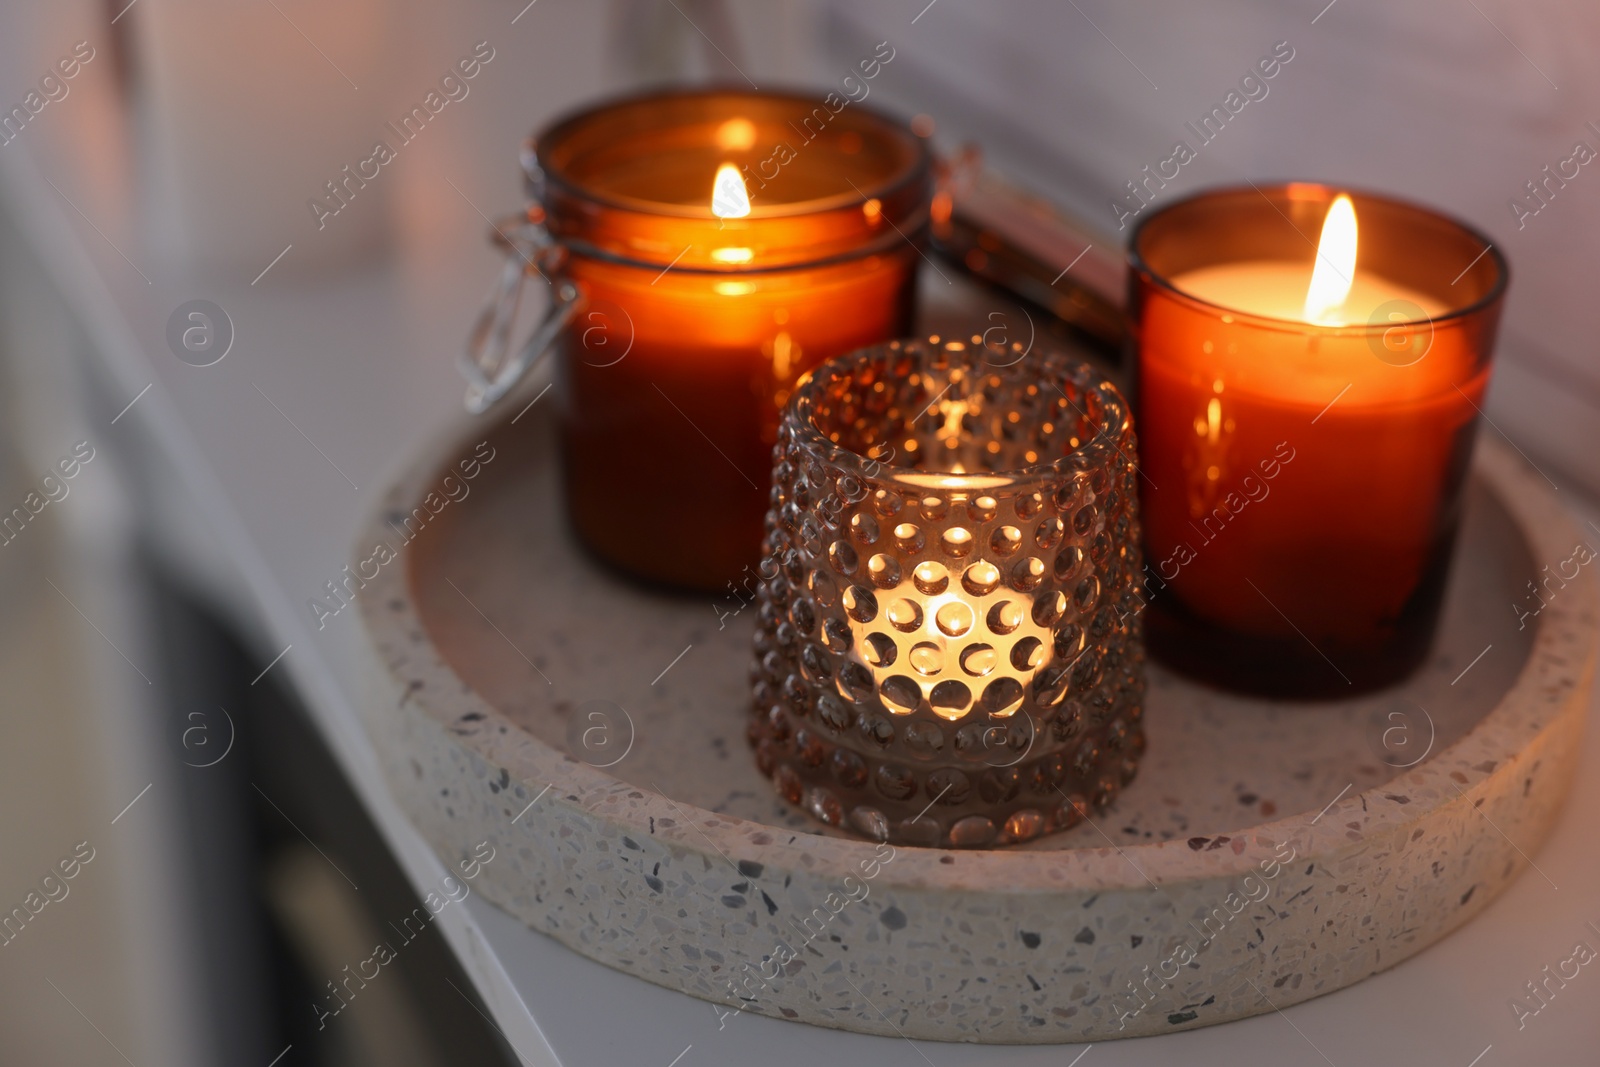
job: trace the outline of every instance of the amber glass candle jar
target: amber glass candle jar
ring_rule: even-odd
[[[1318,243],[1339,190],[1305,183],[1207,192],[1150,214],[1132,235],[1131,304],[1137,363],[1149,641],[1152,654],[1186,672],[1229,688],[1274,695],[1336,696],[1395,682],[1427,656],[1439,612],[1507,277],[1506,263],[1479,233],[1424,208],[1365,193],[1349,194],[1360,240],[1351,233],[1353,265]],[[1305,303],[1310,277],[1325,259],[1325,279],[1350,283],[1349,296],[1313,321]]]
[[[751,575],[758,559],[778,412],[800,375],[826,357],[905,333],[911,323],[916,272],[931,193],[930,155],[924,142],[902,126],[850,101],[763,93],[712,91],[653,94],[601,106],[558,122],[535,139],[525,160],[537,209],[560,252],[551,280],[572,287],[570,322],[559,343],[556,381],[567,507],[578,536],[598,557],[631,575],[670,586],[722,590],[729,581]]]
[[[1132,419],[1117,389],[1088,366],[1055,352],[1000,350],[936,339],[877,346],[828,362],[796,390],[780,429],[760,599],[751,739],[759,766],[783,796],[823,821],[872,838],[924,846],[974,847],[1017,842],[1069,827],[1110,800],[1133,775],[1142,749],[1143,678],[1137,594],[1140,570]]]

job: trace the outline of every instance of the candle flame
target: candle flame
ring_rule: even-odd
[[[1357,256],[1358,228],[1353,204],[1348,194],[1340,194],[1328,209],[1321,232],[1314,268],[1304,304],[1304,318],[1311,323],[1341,324],[1344,303],[1352,287]]]
[[[716,172],[711,200],[711,210],[719,218],[741,218],[750,214],[751,206],[747,191],[738,169],[731,163],[723,163]]]

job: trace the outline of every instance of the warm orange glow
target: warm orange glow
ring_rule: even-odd
[[[1488,378],[1501,266],[1471,233],[1428,211],[1375,197],[1360,199],[1312,186],[1257,189],[1246,186],[1175,205],[1136,241],[1135,256],[1145,258],[1129,305],[1137,308],[1141,523],[1151,592],[1144,631],[1151,653],[1188,673],[1247,692],[1329,696],[1392,683],[1427,658],[1458,518],[1465,462]],[[1479,265],[1488,273],[1464,290]]]
[[[753,122],[743,117],[725,120],[718,128],[715,135],[718,147],[725,151],[746,151],[752,148],[756,142],[757,131]]]
[[[716,172],[711,199],[711,210],[719,218],[742,218],[750,214],[751,206],[747,190],[737,167],[730,163],[723,163]]]
[[[1308,322],[1340,326],[1344,321],[1344,304],[1350,292],[1356,272],[1358,229],[1356,216],[1351,198],[1346,194],[1340,194],[1329,207],[1322,228],[1314,268],[1304,303],[1304,317]]]
[[[835,193],[854,184],[868,195],[892,185],[925,150],[885,121],[852,108],[828,120],[826,137],[859,131],[859,153],[777,150],[812,113],[809,102],[728,91],[690,96],[654,95],[602,107],[539,138],[553,179],[559,174],[564,192],[548,199],[552,229],[573,247],[562,268],[592,310],[578,316],[560,349],[565,400],[561,425],[565,499],[575,533],[597,556],[630,575],[669,586],[704,590],[739,612],[759,566],[779,415],[798,377],[826,358],[911,333],[911,293],[920,256],[914,245],[898,242],[895,224],[911,234],[925,208],[926,176],[881,206],[881,231],[862,216],[860,202]],[[662,470],[690,473],[678,478],[660,478]]]
[[[965,489],[978,490],[1001,487],[1012,484],[1012,479],[1002,475],[982,475],[951,472],[947,473],[933,473],[910,472],[899,475],[899,480],[915,487],[939,489]],[[913,445],[915,441],[906,441],[907,446]],[[916,451],[908,446],[907,451]]]

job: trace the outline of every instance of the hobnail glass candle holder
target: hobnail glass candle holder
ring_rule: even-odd
[[[785,798],[824,822],[879,840],[922,846],[977,847],[1024,841],[1074,825],[1090,810],[1106,805],[1133,775],[1144,745],[1135,433],[1127,404],[1112,384],[1090,366],[1061,354],[931,339],[873,346],[825,363],[796,389],[779,426],[760,595],[750,736],[759,766]]]

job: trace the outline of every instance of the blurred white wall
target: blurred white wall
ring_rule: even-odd
[[[1512,262],[1513,279],[1488,414],[1563,485],[1600,490],[1600,303],[1592,295],[1600,267],[1600,162],[1584,165],[1535,217],[1519,219],[1508,204],[1544,171],[1573,155],[1575,141],[1600,150],[1600,6],[1586,0],[1420,0],[1400,5],[1347,0],[1145,0],[1136,4],[1089,0],[825,0],[828,49],[841,70],[863,41],[891,40],[899,54],[875,89],[886,104],[935,116],[947,140],[970,137],[983,143],[996,165],[1118,237],[1111,202],[1143,168],[1167,157],[1178,138],[1199,144],[1183,125],[1200,119],[1278,42],[1288,42],[1295,57],[1159,195],[1169,200],[1212,184],[1296,177],[1362,186],[1434,205],[1481,228]]]

